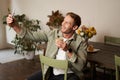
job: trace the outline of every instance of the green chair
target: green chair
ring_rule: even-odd
[[[120,57],[116,55],[115,56],[115,63],[116,75],[116,80],[120,80],[120,71],[119,73],[120,67]]]
[[[104,38],[104,43],[107,44],[116,46],[120,46],[120,38],[118,37],[109,36],[105,35]],[[110,74],[114,73],[114,70],[111,70],[104,68],[104,73],[107,69],[108,70],[112,73]],[[111,74],[111,76],[112,76],[112,75]],[[117,78],[117,80],[118,80],[118,79]]]
[[[42,70],[42,74],[45,74],[44,73],[44,65],[46,65],[51,67],[60,68],[58,69],[63,69],[65,73],[64,76],[64,80],[67,80],[67,73],[68,65],[68,61],[66,60],[58,60],[47,57],[46,56],[40,55],[41,66]],[[45,80],[45,76],[43,75],[43,80]]]
[[[107,44],[113,45],[120,46],[120,38],[116,37],[108,36],[104,36],[104,43]]]
[[[116,37],[110,36],[105,35],[104,38],[104,43],[107,44],[111,45],[120,46],[120,38]],[[114,73],[114,71],[112,70],[106,69],[104,66],[104,74],[106,70],[111,71],[109,72]],[[111,76],[112,76],[112,75],[111,74]]]
[[[120,38],[116,37],[109,36],[105,35],[104,38],[104,43],[107,44],[111,45],[120,46]],[[104,70],[104,76],[106,73],[106,71],[110,71],[108,72],[112,73],[115,71],[105,68],[104,66],[98,65],[96,67]],[[112,75],[111,74],[111,76],[112,76]]]

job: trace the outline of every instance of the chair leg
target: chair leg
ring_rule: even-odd
[[[111,70],[111,76],[110,74],[111,78],[110,76],[111,80],[114,80],[115,76],[114,78],[115,72],[114,70]]]
[[[104,76],[106,73],[106,68],[104,66],[103,70],[104,68]]]
[[[96,68],[95,63],[90,63],[91,69],[91,80],[96,80]]]
[[[104,72],[103,70],[104,80],[106,80],[105,75],[106,77],[106,68],[105,67],[103,68]]]

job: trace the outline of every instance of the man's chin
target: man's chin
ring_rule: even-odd
[[[60,31],[63,33],[66,31],[62,29]]]

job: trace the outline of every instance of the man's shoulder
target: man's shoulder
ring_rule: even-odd
[[[56,36],[59,32],[59,30],[58,29],[55,29],[48,31],[47,35],[50,36]]]
[[[79,35],[77,33],[76,36],[76,40],[80,41],[84,41],[85,39]]]

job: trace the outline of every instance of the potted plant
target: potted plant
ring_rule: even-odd
[[[45,24],[48,25],[51,30],[55,28],[58,28],[58,30],[61,26],[61,24],[64,19],[63,15],[59,12],[59,10],[55,11],[52,11],[52,15],[48,15],[49,19],[49,21]]]
[[[25,39],[24,37],[22,38],[20,38],[17,34],[14,39],[15,40],[13,40],[10,42],[14,43],[15,49],[15,55],[16,53],[21,54],[25,54],[23,55],[28,54],[29,56],[31,55],[27,52],[32,52],[30,51],[35,52],[35,49],[38,47],[36,45],[37,43],[30,40]],[[39,29],[41,29],[39,23],[41,22],[38,20],[32,20],[34,19],[31,20],[27,18],[25,14],[21,14],[23,15],[14,15],[14,19],[20,27],[25,27],[31,31],[34,32],[38,30]],[[5,20],[4,22],[3,20],[3,24],[6,24]]]

